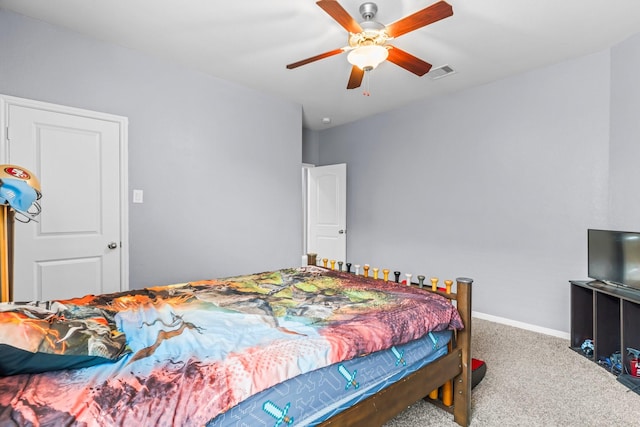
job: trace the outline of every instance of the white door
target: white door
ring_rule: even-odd
[[[102,114],[37,103],[29,105],[9,99],[4,108],[7,122],[7,134],[6,163],[22,166],[34,173],[40,181],[43,196],[40,202],[42,210],[36,221],[25,224],[15,221],[13,292],[15,301],[59,299],[120,291],[128,288],[123,263],[123,239],[126,226],[125,212],[126,196],[122,197],[123,181],[127,180],[121,165],[123,143],[126,139],[126,119]]]
[[[307,213],[308,217],[307,252],[318,254],[318,264],[322,266],[320,259],[325,258],[338,261],[346,261],[346,163],[326,166],[309,168],[308,185],[308,204]]]

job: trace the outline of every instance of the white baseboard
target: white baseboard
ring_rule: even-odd
[[[540,333],[565,339],[570,340],[570,335],[569,333],[552,329],[517,321],[505,318],[482,313],[474,311],[472,311],[472,317],[480,319],[486,320],[511,326]]]

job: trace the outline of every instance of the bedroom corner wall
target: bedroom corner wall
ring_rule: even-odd
[[[125,116],[129,118],[129,188],[144,190],[144,204],[130,204],[130,284],[132,288],[254,272],[299,265],[302,243],[301,195],[302,113],[299,105],[274,97],[118,46],[92,39],[67,30],[0,9],[0,93]]]
[[[302,150],[302,163],[317,165],[319,161],[319,133],[320,132],[308,129],[303,129]]]
[[[445,279],[466,276],[474,278],[474,311],[559,331],[569,331],[569,279],[586,279],[586,228],[608,225],[610,54],[606,51],[539,69],[444,97],[420,102],[371,118],[320,132],[320,164],[348,162],[348,257],[350,261]]]

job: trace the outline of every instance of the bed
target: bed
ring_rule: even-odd
[[[471,279],[458,278],[455,292],[421,284],[405,283],[370,277],[329,268],[315,265],[220,279],[185,283],[60,301],[0,304],[0,425],[26,426],[47,425],[205,425],[210,426],[381,425],[413,403],[425,397],[452,413],[457,424],[467,426],[470,418],[471,368]]]

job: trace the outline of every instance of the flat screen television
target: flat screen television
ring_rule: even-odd
[[[588,276],[595,280],[628,287],[640,290],[640,233],[606,230],[588,229]]]

